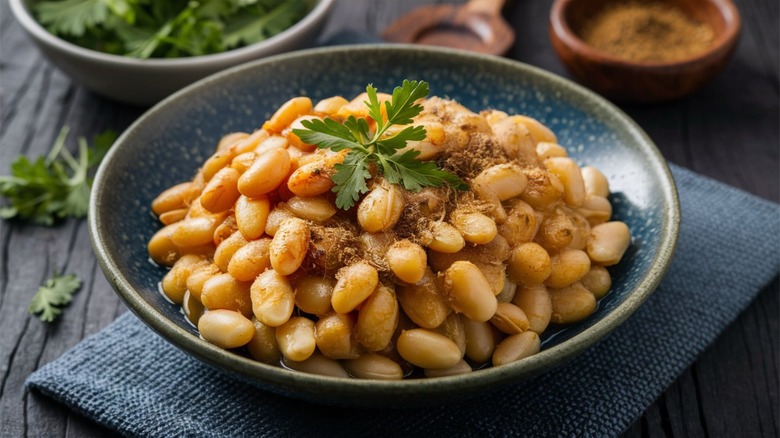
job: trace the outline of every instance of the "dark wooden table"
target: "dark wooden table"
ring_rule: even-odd
[[[50,228],[0,221],[0,436],[104,436],[110,432],[39,394],[26,392],[22,384],[30,373],[56,358],[83,338],[100,330],[126,309],[105,280],[91,251],[85,221],[69,220]],[[649,134],[668,160],[773,201],[778,202],[779,89],[778,78],[778,2],[774,0],[738,0],[745,27],[736,54],[723,74],[692,97],[672,103],[650,106],[622,106]],[[780,435],[779,405],[780,295],[776,278],[744,313],[624,433],[628,436],[756,436],[775,437]],[[44,155],[63,123],[71,126],[72,134],[90,136],[109,128],[121,131],[142,113],[144,109],[121,105],[88,93],[50,65],[33,46],[11,15],[5,0],[0,3],[0,172],[5,175],[17,154]],[[547,16],[551,1],[519,0],[511,3],[504,13],[519,35],[508,56],[568,77],[555,55],[547,38]],[[324,33],[329,34],[345,28],[379,33],[390,21],[424,1],[338,0]],[[28,315],[27,308],[36,288],[55,270],[79,274],[85,285],[58,321],[47,325]]]

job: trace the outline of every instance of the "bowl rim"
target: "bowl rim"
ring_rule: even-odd
[[[301,19],[285,30],[265,40],[246,46],[213,54],[175,58],[156,58],[140,59],[97,51],[77,45],[52,34],[37,21],[30,11],[26,0],[10,0],[11,11],[21,25],[31,36],[45,44],[56,48],[72,56],[90,60],[94,62],[109,63],[122,67],[142,67],[156,69],[163,69],[173,67],[187,67],[209,65],[218,65],[271,49],[278,44],[282,45],[291,40],[294,36],[315,25],[317,21],[324,17],[331,8],[335,0],[316,0],[315,6]]]
[[[705,0],[715,5],[726,24],[725,29],[708,49],[694,56],[678,60],[661,62],[651,61],[632,61],[617,57],[597,49],[583,41],[573,30],[565,18],[569,7],[578,0],[555,0],[550,10],[549,21],[550,32],[573,51],[603,64],[619,67],[655,69],[680,68],[709,62],[716,58],[724,51],[728,51],[734,45],[741,30],[741,19],[739,11],[731,0]]]
[[[652,294],[670,266],[677,243],[680,219],[680,209],[676,185],[667,163],[648,135],[622,111],[600,96],[566,79],[536,67],[512,60],[451,49],[401,44],[359,44],[310,49],[272,56],[231,68],[207,77],[171,95],[147,111],[122,133],[101,163],[94,180],[88,215],[89,233],[94,252],[107,279],[129,308],[146,324],[168,341],[203,361],[272,391],[310,400],[342,405],[366,405],[365,394],[372,394],[377,406],[393,405],[397,397],[423,394],[440,400],[455,392],[470,394],[507,383],[514,383],[549,370],[562,364],[600,340],[624,321]],[[363,53],[375,55],[378,50],[389,55],[425,52],[440,56],[459,58],[465,62],[495,64],[541,77],[556,87],[563,87],[579,95],[581,99],[621,121],[629,132],[641,141],[652,160],[650,164],[661,177],[662,184],[659,188],[666,206],[664,210],[661,243],[646,275],[617,307],[577,335],[526,359],[499,367],[491,367],[465,375],[394,381],[365,380],[314,375],[265,364],[222,349],[191,334],[156,310],[133,289],[110,254],[103,240],[111,231],[101,220],[101,204],[107,190],[104,181],[121,147],[146,121],[209,84],[264,65],[313,56],[325,56],[336,53],[347,53],[353,57]],[[413,402],[427,404],[419,398]]]

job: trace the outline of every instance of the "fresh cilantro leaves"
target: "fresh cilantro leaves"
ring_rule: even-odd
[[[412,150],[401,151],[409,141],[425,140],[426,132],[423,126],[409,126],[392,135],[385,135],[392,125],[410,125],[423,108],[416,101],[428,95],[430,86],[426,82],[404,80],[401,86],[394,89],[391,100],[385,102],[383,107],[379,101],[376,88],[371,85],[366,86],[368,114],[377,123],[373,134],[366,119],[351,116],[341,124],[331,119],[320,120],[316,119],[301,122],[306,129],[297,129],[293,131],[302,141],[335,151],[349,150],[342,164],[336,164],[332,179],[335,184],[333,191],[337,193],[336,204],[341,209],[350,209],[368,189],[366,182],[371,176],[369,169],[370,164],[375,163],[388,182],[404,186],[407,190],[418,191],[424,187],[448,185],[461,190],[469,187],[454,174],[438,168],[435,162],[417,160],[420,151]]]
[[[74,294],[81,286],[81,280],[76,276],[72,274],[68,275],[61,275],[55,274],[52,278],[48,279],[38,290],[34,296],[28,309],[29,313],[38,316],[43,322],[53,322],[62,312],[62,307],[70,303]]]
[[[21,155],[11,164],[11,175],[0,176],[0,196],[8,198],[9,204],[0,208],[0,219],[21,218],[40,225],[52,225],[56,219],[68,217],[84,217],[87,213],[91,181],[88,175],[88,170],[98,164],[116,138],[116,132],[107,131],[94,137],[91,149],[83,137],[79,139],[79,153],[75,158],[64,146],[68,131],[68,127],[63,127],[48,155],[38,157],[34,162]]]
[[[138,58],[169,58],[212,54],[261,41],[281,32],[299,21],[308,11],[308,2],[296,0],[105,0],[51,0],[38,2],[32,8],[40,23],[52,33],[81,46],[104,52]]]

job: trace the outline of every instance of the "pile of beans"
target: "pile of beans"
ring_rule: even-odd
[[[205,340],[225,349],[237,349],[259,361],[309,373],[367,379],[401,379],[409,375],[442,376],[466,373],[486,365],[500,366],[538,353],[541,335],[550,323],[571,324],[589,317],[612,285],[607,266],[617,264],[632,241],[626,224],[611,220],[608,179],[596,168],[578,166],[548,128],[532,118],[493,111],[474,113],[452,101],[430,98],[416,123],[426,126],[427,139],[408,145],[420,151],[423,159],[441,159],[451,149],[468,147],[477,134],[510,158],[464,176],[479,209],[449,203],[438,218],[430,218],[423,232],[400,239],[395,229],[413,194],[374,175],[369,190],[349,212],[336,209],[331,178],[344,155],[303,143],[292,131],[307,119],[328,117],[340,121],[351,115],[369,120],[362,94],[351,101],[336,96],[314,104],[306,96],[289,100],[256,132],[226,134],[194,177],[161,193],[151,205],[163,226],[148,242],[148,253],[156,263],[171,267],[160,283],[163,293],[180,306]],[[367,257],[344,264],[316,265],[326,249],[315,236],[318,228],[338,220],[351,223]],[[441,201],[433,196],[426,205]]]

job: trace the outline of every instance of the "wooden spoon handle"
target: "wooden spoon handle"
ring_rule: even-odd
[[[490,16],[497,16],[499,15],[504,4],[506,0],[471,0],[465,5],[464,9],[471,13],[475,13],[482,14]]]

